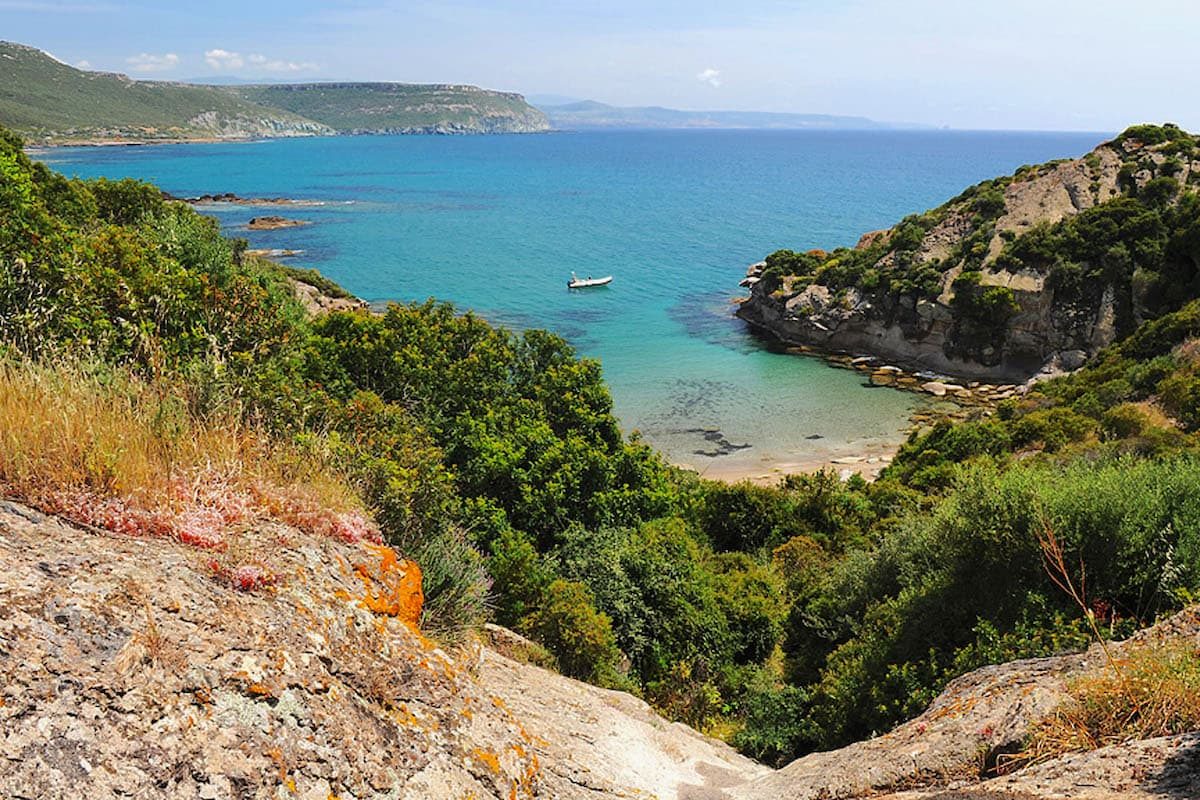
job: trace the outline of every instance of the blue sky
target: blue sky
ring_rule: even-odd
[[[1200,130],[1200,3],[1196,0],[853,0],[818,2],[803,0],[678,1],[424,0],[214,0],[204,3],[137,0],[0,0],[0,37],[41,47],[66,62],[148,78],[175,79],[217,75],[294,80],[327,78],[469,83],[533,94],[553,93],[626,105],[656,104],[684,108],[763,110],[848,114],[965,128],[1111,131],[1139,121],[1172,121]]]

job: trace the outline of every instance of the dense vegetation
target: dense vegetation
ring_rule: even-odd
[[[518,95],[462,86],[392,84],[299,84],[238,87],[192,85],[159,81],[141,81],[110,73],[83,71],[62,63],[37,49],[0,41],[0,124],[38,141],[126,138],[148,140],[227,136],[265,136],[342,133],[368,131],[522,132],[547,129],[546,118]]]
[[[0,136],[0,337],[7,362],[114,386],[137,381],[139,395],[204,424],[245,426],[243,441],[279,443],[267,478],[279,478],[296,453],[317,453],[354,491],[390,543],[422,564],[426,579],[426,627],[450,641],[490,616],[540,641],[564,673],[640,693],[671,716],[727,736],[746,752],[772,762],[876,733],[921,709],[949,679],[980,664],[1080,647],[1089,636],[1077,610],[1044,573],[1039,540],[1049,527],[1064,544],[1068,563],[1086,566],[1088,603],[1107,632],[1121,635],[1200,594],[1200,458],[1195,451],[1200,414],[1200,302],[1191,301],[1143,325],[1087,368],[1004,404],[995,415],[915,433],[880,480],[870,484],[824,472],[790,477],[776,488],[710,483],[671,468],[638,441],[622,439],[597,363],[578,359],[561,339],[541,331],[510,333],[442,304],[392,305],[383,316],[355,310],[308,318],[294,298],[285,271],[221,237],[215,223],[138,182],[70,181],[27,159],[15,136]],[[1185,226],[1195,223],[1195,200],[1185,191],[1162,206]],[[139,415],[141,430],[174,436],[174,415]],[[21,491],[16,469],[0,460],[0,480],[6,492]]]

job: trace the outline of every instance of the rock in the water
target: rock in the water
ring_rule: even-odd
[[[271,215],[252,218],[247,225],[247,229],[263,231],[305,226],[312,223],[305,221],[292,219]]]

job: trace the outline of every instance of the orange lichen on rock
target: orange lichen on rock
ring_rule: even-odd
[[[502,772],[500,761],[497,755],[491,752],[476,748],[472,752],[472,757],[487,767],[494,774],[498,775]]]
[[[414,629],[418,626],[423,604],[422,576],[419,566],[413,561],[399,559],[393,549],[387,546],[367,544],[368,550],[379,556],[380,562],[375,569],[361,563],[355,566],[355,572],[364,584],[364,596],[361,601],[362,606],[376,613],[398,618]]]

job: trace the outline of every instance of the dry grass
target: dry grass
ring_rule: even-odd
[[[1082,561],[1072,570],[1064,549],[1044,512],[1038,535],[1045,571],[1055,585],[1079,607],[1106,659],[1106,668],[1072,680],[1067,687],[1071,698],[1034,729],[1026,749],[1000,763],[1000,772],[1012,771],[1071,752],[1088,751],[1115,744],[1200,730],[1200,647],[1188,641],[1126,647],[1123,652],[1111,647],[1101,632],[1086,593],[1086,569]]]
[[[1194,643],[1173,643],[1131,648],[1118,658],[1119,671],[1108,669],[1076,679],[1069,684],[1071,699],[1035,730],[1028,749],[1016,758],[1013,766],[1021,766],[1075,751],[1084,751],[1121,743],[1200,730],[1200,651]]]
[[[170,537],[198,547],[225,551],[229,534],[269,518],[307,531],[349,540],[378,540],[379,535],[346,480],[319,447],[276,442],[244,422],[234,408],[199,418],[189,410],[189,388],[174,384],[148,383],[127,374],[96,373],[77,365],[38,366],[24,362],[0,361],[0,492],[81,524],[126,534]],[[248,589],[269,582],[266,577],[243,570],[241,584]]]

